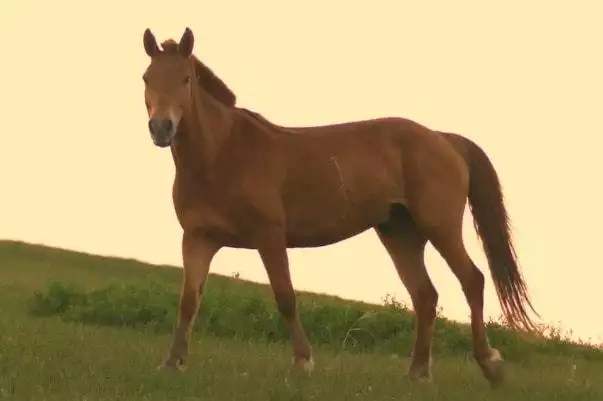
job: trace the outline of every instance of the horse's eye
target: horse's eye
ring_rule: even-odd
[[[186,84],[190,83],[191,79],[191,77],[189,76],[185,77],[183,80],[183,84]]]

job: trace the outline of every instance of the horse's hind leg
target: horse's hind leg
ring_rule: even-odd
[[[409,377],[416,379],[431,379],[431,345],[438,298],[438,294],[429,277],[424,262],[424,251],[426,243],[425,237],[420,233],[407,210],[403,206],[394,205],[388,222],[375,228],[380,240],[388,252],[403,283],[409,292],[416,315],[416,337],[412,357],[412,361],[408,373]]]
[[[460,282],[471,312],[471,321],[474,357],[480,366],[484,375],[493,386],[499,384],[503,379],[500,353],[495,349],[490,347],[486,334],[483,316],[484,294],[484,275],[475,265],[468,254],[464,245],[462,235],[462,223],[464,208],[463,198],[450,196],[444,197],[434,193],[434,197],[424,197],[423,202],[411,212],[421,230],[448,264],[453,272]],[[427,209],[426,205],[432,206]]]

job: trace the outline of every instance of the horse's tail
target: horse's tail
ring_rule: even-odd
[[[475,142],[456,134],[446,133],[444,134],[464,158],[469,168],[470,177],[469,190],[469,206],[474,218],[474,226],[481,240],[488,262],[495,287],[504,317],[510,325],[516,328],[522,327],[529,331],[535,330],[535,326],[528,314],[528,308],[538,317],[537,313],[532,305],[525,282],[518,267],[517,258],[512,242],[510,226],[500,182],[495,169],[485,152]]]

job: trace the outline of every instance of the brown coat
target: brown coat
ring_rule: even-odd
[[[531,303],[517,264],[498,176],[487,156],[476,144],[459,135],[439,132],[404,118],[385,118],[316,127],[296,128],[277,126],[256,113],[235,106],[236,99],[231,90],[192,54],[194,36],[188,28],[179,42],[165,41],[160,50],[152,33],[145,31],[144,45],[151,62],[145,74],[145,93],[151,137],[157,146],[171,148],[176,170],[173,192],[175,210],[183,230],[184,277],[179,320],[166,366],[176,366],[184,361],[190,331],[212,258],[221,247],[257,249],[264,262],[278,306],[291,329],[296,363],[308,370],[312,361],[309,343],[299,320],[288,265],[287,248],[324,246],[349,238],[369,229],[375,230],[411,296],[417,316],[417,336],[410,373],[413,377],[429,377],[430,346],[438,295],[424,267],[424,250],[427,240],[434,245],[459,279],[471,310],[475,356],[486,377],[494,384],[501,380],[498,351],[488,345],[483,319],[484,276],[467,255],[462,236],[462,222],[467,199],[473,213],[477,230],[482,240],[502,309],[509,323],[531,329],[533,325],[527,313]]]

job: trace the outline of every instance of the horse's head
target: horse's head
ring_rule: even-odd
[[[170,146],[184,114],[192,105],[192,97],[191,93],[195,79],[195,67],[191,59],[194,43],[194,36],[190,29],[186,28],[179,42],[169,40],[162,43],[162,49],[160,49],[154,36],[149,29],[145,30],[143,40],[145,50],[151,61],[143,76],[145,87],[145,101],[149,117],[148,127],[155,146],[164,147]]]

